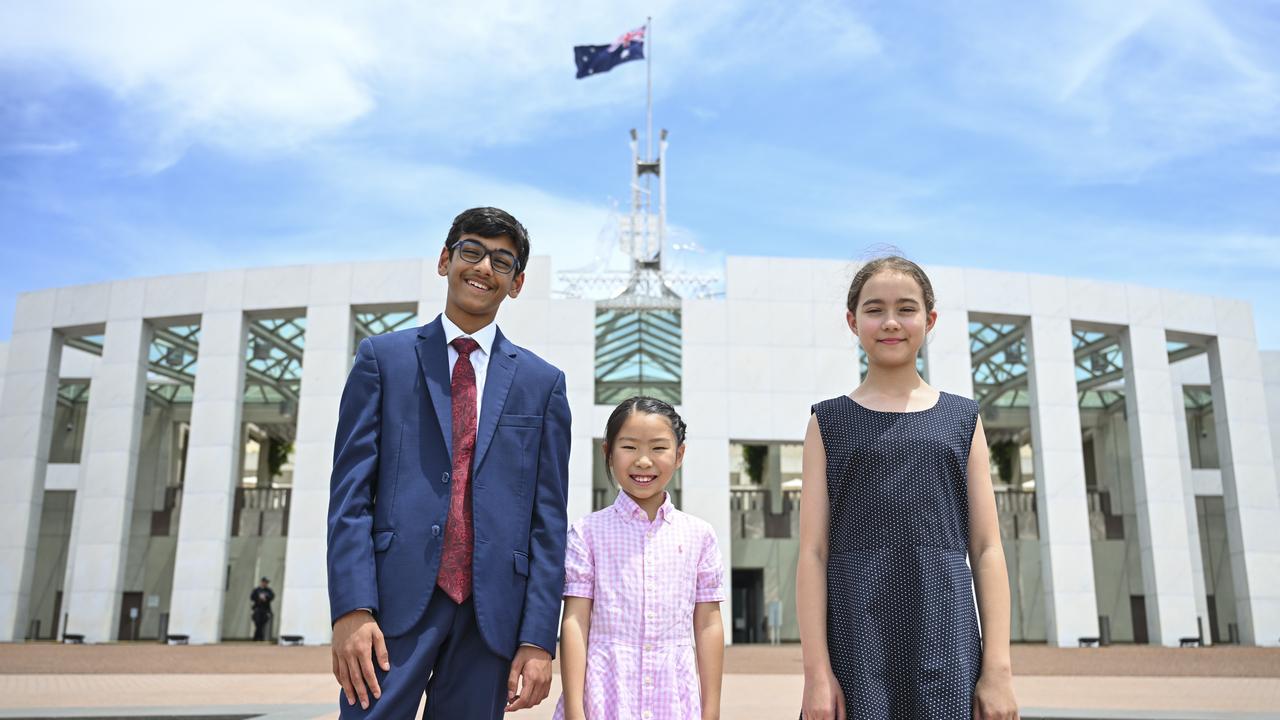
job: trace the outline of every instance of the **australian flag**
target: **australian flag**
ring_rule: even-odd
[[[644,58],[644,40],[646,28],[643,26],[623,34],[610,45],[583,45],[574,47],[578,79],[605,72],[622,63]]]

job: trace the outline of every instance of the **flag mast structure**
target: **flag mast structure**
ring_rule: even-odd
[[[620,64],[642,56],[628,54],[632,44],[642,43],[646,68],[645,139],[642,149],[637,129],[630,129],[631,165],[631,206],[629,215],[617,220],[616,247],[630,259],[630,269],[620,272],[602,270],[600,257],[594,267],[558,272],[559,292],[569,297],[608,297],[600,302],[621,307],[659,307],[678,310],[680,297],[704,298],[717,295],[724,278],[718,273],[673,271],[663,268],[662,255],[666,238],[666,194],[665,177],[667,130],[663,129],[658,133],[656,158],[654,151],[652,80],[652,17],[647,17],[644,27],[624,34],[611,45],[581,45],[574,48],[578,80],[605,72]],[[682,287],[682,292],[673,291],[673,287]],[[654,193],[656,180],[656,212]]]
[[[645,135],[643,148],[635,126],[630,130],[631,168],[631,206],[629,215],[618,219],[617,248],[630,259],[629,271],[605,271],[601,257],[593,268],[556,273],[567,297],[595,297],[595,404],[608,406],[635,395],[648,395],[679,405],[682,397],[682,296],[672,286],[682,287],[685,296],[695,298],[711,297],[723,281],[719,273],[664,272],[662,256],[666,237],[666,174],[667,130],[662,129],[655,141],[653,130],[652,68],[652,17],[642,29],[626,33],[611,46],[575,46],[575,60],[579,79],[607,71],[621,63],[641,57],[631,54],[637,42],[643,42],[646,76]],[[672,490],[678,499],[679,488]]]
[[[650,15],[646,18],[645,31],[646,86],[646,159],[651,160],[653,156],[652,135],[653,130],[652,125],[652,19]]]
[[[595,400],[597,404],[613,404],[633,395],[647,395],[674,404],[681,403],[682,352],[681,331],[681,297],[667,283],[662,270],[662,254],[665,235],[666,199],[664,170],[668,131],[661,130],[656,158],[653,152],[651,18],[647,18],[645,29],[646,85],[646,135],[643,158],[636,129],[630,129],[632,160],[632,204],[630,216],[621,222],[620,245],[631,257],[631,271],[625,288],[615,296],[596,302]],[[653,193],[655,178],[657,186],[657,207],[655,213]]]
[[[653,152],[652,67],[652,18],[648,17],[645,24],[646,94],[646,127],[645,152],[641,157],[637,130],[631,129],[632,171],[632,204],[630,216],[622,222],[620,245],[631,255],[632,264],[631,277],[625,289],[616,297],[603,303],[615,307],[679,310],[681,297],[664,281],[662,270],[662,253],[665,240],[666,192],[664,167],[667,147],[667,130],[660,130],[657,157]],[[657,182],[657,205],[655,213],[653,183]]]

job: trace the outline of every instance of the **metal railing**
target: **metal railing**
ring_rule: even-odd
[[[783,490],[781,512],[772,512],[772,494],[770,489],[757,486],[730,486],[730,509],[736,536],[745,539],[783,539],[799,537],[799,506],[800,490]]]
[[[1009,490],[995,492],[996,505],[1002,537],[1008,539],[1039,539],[1038,514],[1035,491]],[[1113,510],[1110,492],[1088,489],[1086,494],[1091,540],[1123,540],[1125,536],[1123,516]]]
[[[291,488],[256,488],[236,487],[235,494],[232,527],[232,536],[288,536],[288,531]]]

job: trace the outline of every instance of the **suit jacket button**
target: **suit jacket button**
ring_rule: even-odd
[[[448,484],[450,480],[450,475],[447,471],[443,473],[442,478],[442,483]]]
[[[433,524],[431,527],[432,534],[436,537],[439,537],[441,533],[441,527],[437,524]]]

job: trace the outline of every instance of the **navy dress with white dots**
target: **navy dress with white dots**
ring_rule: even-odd
[[[829,652],[833,671],[844,693],[848,719],[972,719],[972,695],[981,670],[981,643],[968,562],[967,463],[978,414],[976,401],[942,392],[934,407],[918,412],[871,411],[844,395],[813,406],[825,448],[830,519],[827,579]]]

